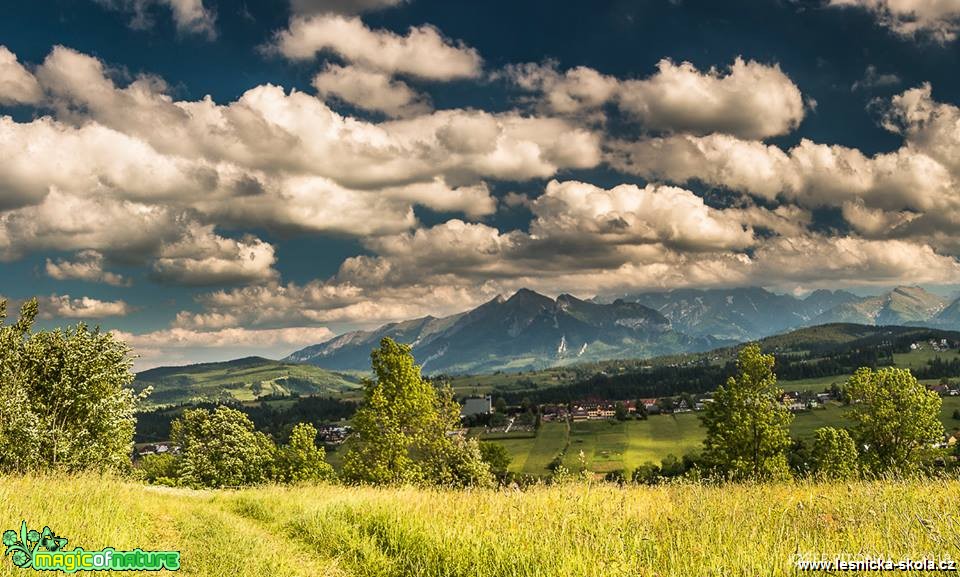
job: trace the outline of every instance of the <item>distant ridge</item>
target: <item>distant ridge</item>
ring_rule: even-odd
[[[278,361],[254,356],[234,360],[190,365],[157,367],[137,374],[133,386],[137,392],[151,386],[153,390],[146,403],[153,405],[180,404],[194,402],[246,401],[269,395],[313,394],[332,394],[357,388],[357,379],[351,376],[339,374],[313,366]]]
[[[333,370],[367,370],[370,352],[384,336],[412,345],[417,359],[427,373],[466,373],[531,370],[579,362],[631,358],[700,351],[724,345],[760,339],[801,328],[834,323],[923,326],[960,330],[960,306],[919,287],[898,287],[879,296],[861,297],[843,290],[817,290],[802,298],[773,292],[757,287],[721,289],[680,289],[583,300],[565,293],[554,299],[524,288],[507,298],[499,296],[469,311],[441,318],[431,316],[385,325],[375,330],[350,332],[293,353],[286,360],[307,363]]]
[[[467,312],[442,318],[427,317],[383,326],[376,330],[351,332],[293,353],[286,360],[308,363],[334,370],[363,369],[369,367],[369,353],[381,338],[388,337],[413,345],[415,355],[427,373],[458,373],[503,370],[527,370],[568,363],[614,358],[634,358],[682,351],[687,352],[707,350],[725,342],[712,338],[691,337],[673,329],[669,320],[657,311],[641,304],[623,301],[603,304],[584,300],[565,294],[553,299],[527,289],[521,289],[508,298],[499,296]]]

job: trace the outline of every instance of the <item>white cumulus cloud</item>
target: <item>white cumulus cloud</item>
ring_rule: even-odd
[[[287,28],[276,35],[271,48],[289,59],[300,60],[313,58],[318,52],[330,51],[348,62],[390,74],[405,74],[431,80],[451,80],[461,78],[476,78],[481,74],[482,59],[475,49],[443,37],[439,30],[429,25],[410,28],[405,36],[386,30],[371,30],[359,18],[332,14],[322,14],[308,17],[294,17]]]

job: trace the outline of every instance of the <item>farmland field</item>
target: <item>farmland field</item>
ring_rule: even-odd
[[[925,366],[930,361],[934,359],[939,358],[945,361],[950,361],[958,358],[957,351],[953,350],[941,352],[933,351],[929,344],[925,344],[925,348],[907,353],[898,354],[894,354],[894,362],[897,367],[915,369]]]
[[[573,423],[568,434],[566,425],[562,423],[544,423],[536,437],[491,441],[504,445],[513,459],[511,471],[535,475],[548,474],[547,466],[570,442],[563,459],[564,466],[571,469],[579,468],[581,450],[588,469],[600,473],[620,469],[630,471],[646,461],[658,463],[669,454],[679,457],[700,449],[704,434],[697,413],[680,413],[672,415],[653,415],[645,421],[631,420],[622,422],[610,421],[586,421]],[[797,414],[791,426],[791,434],[796,438],[811,439],[818,428],[827,426],[846,427],[851,423],[844,417],[844,407],[836,403],[829,403],[823,408]],[[942,399],[941,419],[947,432],[960,428],[960,421],[952,418],[953,411],[960,408],[960,397],[947,397]]]
[[[431,576],[484,577],[570,576],[579,577],[798,575],[793,567],[798,552],[817,558],[842,554],[904,558],[957,556],[954,540],[960,510],[958,481],[944,480],[709,486],[694,484],[618,488],[608,484],[571,484],[518,491],[343,487],[339,486],[264,487],[235,491],[198,491],[149,487],[118,479],[94,477],[7,477],[0,477],[0,528],[15,528],[24,520],[33,528],[48,525],[72,547],[181,551],[181,575],[196,577],[350,576],[381,577]],[[0,558],[0,577],[27,575],[7,558]]]

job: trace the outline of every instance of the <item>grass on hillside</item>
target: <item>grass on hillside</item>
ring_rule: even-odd
[[[163,489],[89,476],[71,477],[0,477],[0,528],[14,528],[24,518],[32,526],[49,525],[73,547],[161,550],[181,550],[182,575],[201,577],[336,576],[397,577],[420,576],[497,577],[556,576],[585,577],[798,575],[793,566],[798,553],[830,558],[840,554],[909,558],[960,556],[957,542],[960,482],[942,480],[711,486],[683,485],[620,488],[602,483],[533,488],[525,492],[322,486],[256,488],[240,491],[196,491]],[[25,575],[7,559],[1,559],[0,577]]]
[[[226,398],[238,401],[251,401],[264,396],[299,394],[319,394],[334,395],[351,392],[359,388],[358,380],[351,376],[332,372],[314,366],[253,358],[221,363],[213,363],[180,367],[163,367],[138,374],[135,388],[139,390],[151,385],[154,391],[147,399],[147,405],[181,404],[188,402],[216,401]]]

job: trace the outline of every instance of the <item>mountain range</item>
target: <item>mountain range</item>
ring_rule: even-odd
[[[846,291],[816,290],[804,298],[770,292],[761,288],[707,289],[686,289],[625,295],[617,298],[627,301],[640,303],[658,311],[670,320],[674,329],[693,336],[711,336],[715,338],[748,341],[802,327],[834,323],[851,323],[869,325],[904,325],[960,328],[960,305],[918,287],[902,286],[877,296],[858,296]]]
[[[386,325],[375,330],[346,333],[323,343],[305,348],[289,356],[286,361],[308,363],[332,370],[351,370],[369,368],[369,353],[383,336],[412,345],[414,354],[426,373],[456,373],[538,369],[561,364],[615,358],[637,358],[678,352],[704,351],[728,343],[709,336],[690,336],[673,329],[670,320],[658,311],[639,303],[620,300],[609,303],[592,302],[564,294],[554,299],[523,288],[508,299],[500,296],[470,311],[442,318],[428,317]]]
[[[386,325],[374,330],[350,332],[294,352],[285,361],[310,364],[331,370],[368,370],[370,352],[384,336],[409,344],[425,372],[456,374],[537,369],[580,362],[704,351],[809,326],[833,323],[854,323],[866,325],[902,325],[960,329],[960,299],[954,302],[917,287],[899,287],[878,296],[859,296],[845,291],[818,290],[802,298],[753,287],[725,289],[680,289],[584,300],[565,294],[554,299],[523,288],[509,298],[498,297],[469,311],[440,318],[430,316]]]

